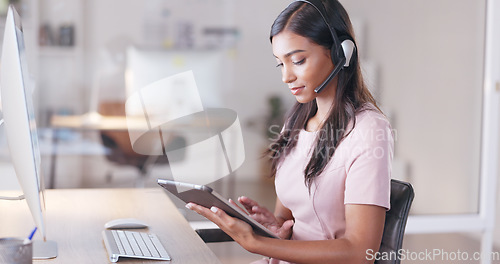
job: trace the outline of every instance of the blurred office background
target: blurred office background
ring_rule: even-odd
[[[123,115],[122,106],[130,92],[130,80],[126,81],[126,74],[136,74],[135,81],[144,84],[154,80],[154,76],[192,68],[205,106],[230,108],[237,112],[242,126],[246,157],[244,164],[234,174],[222,180],[221,187],[223,194],[236,196],[248,192],[265,204],[273,206],[272,181],[266,178],[267,164],[261,157],[273,134],[271,125],[280,123],[280,118],[294,101],[276,68],[268,35],[273,20],[290,0],[265,1],[215,0],[154,0],[132,1],[108,0],[13,0],[23,19],[30,70],[35,86],[34,96],[40,133],[44,173],[47,186],[55,188],[91,188],[136,187],[140,173],[138,167],[117,162],[108,157],[113,150],[103,143],[102,131],[89,129],[55,128],[52,123],[53,116],[78,115],[99,112],[104,115]],[[486,0],[443,0],[423,1],[379,0],[375,1],[343,0],[354,25],[362,65],[368,85],[392,124],[396,138],[393,177],[411,182],[416,190],[416,196],[411,215],[475,214],[479,211],[480,166],[486,14]],[[5,135],[0,127],[0,172],[3,189],[18,188],[8,157]],[[140,186],[154,187],[156,178],[171,174],[168,165],[153,162]],[[500,248],[500,228],[496,228],[495,245]],[[472,241],[480,241],[476,234],[465,234]],[[2,0],[1,8],[4,16],[7,0]],[[500,227],[500,216],[495,223]]]

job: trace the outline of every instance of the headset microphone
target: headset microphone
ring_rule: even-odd
[[[341,57],[339,62],[335,65],[335,67],[323,83],[314,90],[317,93],[321,92],[321,91],[343,68],[348,67],[349,67],[351,58],[354,52],[355,46],[354,42],[349,39],[345,39],[341,44],[342,49],[345,55]]]
[[[326,86],[340,71],[343,67],[343,63],[345,63],[346,58],[343,58],[335,67],[323,83],[314,90],[317,93],[321,92]]]
[[[327,18],[327,13],[325,8],[321,1],[322,0],[295,0],[298,1],[305,2],[309,4],[315,8],[320,14],[329,29],[333,39],[333,44],[331,48],[331,59],[334,64],[334,68],[324,82],[314,90],[317,93],[321,92],[334,77],[345,67],[349,67],[351,58],[355,50],[356,46],[353,40],[349,37],[345,37],[341,43],[334,29],[330,24]]]

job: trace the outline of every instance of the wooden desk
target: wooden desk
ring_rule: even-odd
[[[112,130],[127,131],[129,128],[133,130],[148,130],[147,124],[144,118],[129,118],[129,124],[127,124],[127,116],[113,116],[97,115],[90,118],[86,115],[53,115],[51,119],[50,123],[52,127],[57,128],[69,128],[81,130]]]
[[[83,115],[54,115],[51,117],[50,124],[52,128],[68,128],[82,130],[101,130],[136,131],[145,132],[151,130],[145,117],[141,116],[109,115],[101,115],[97,114],[93,115],[85,114]],[[217,109],[206,112],[199,112],[195,114],[176,119],[171,122],[161,124],[162,131],[176,132],[180,133],[185,132],[190,132],[205,131],[208,124],[212,127],[210,130],[217,129],[221,131],[229,127],[236,119],[236,113],[229,111],[227,112],[222,109]],[[153,124],[158,124],[152,120]]]
[[[35,263],[86,263],[110,263],[109,259],[102,237],[103,226],[107,221],[118,218],[136,218],[142,220],[150,225],[149,229],[139,230],[158,234],[159,238],[171,257],[171,261],[148,261],[122,258],[118,263],[180,263],[184,264],[211,263],[220,263],[214,254],[190,227],[188,223],[160,187],[148,189],[60,189],[46,190],[46,215],[47,239],[57,241],[59,256],[53,260],[39,261]],[[33,221],[25,201],[0,201],[0,237],[25,237],[33,227]],[[34,239],[41,239],[39,231]],[[4,191],[0,195],[10,195]]]

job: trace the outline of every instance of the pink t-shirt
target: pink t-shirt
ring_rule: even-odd
[[[393,155],[393,146],[394,142],[390,125],[384,115],[375,110],[365,110],[356,115],[356,125],[350,134],[340,143],[333,156],[323,171],[313,182],[310,193],[304,182],[304,170],[312,154],[318,132],[300,131],[297,145],[286,157],[278,168],[275,181],[277,195],[284,206],[291,210],[295,221],[293,228],[292,240],[316,240],[335,239],[343,236],[346,228],[345,215],[345,204],[367,204],[390,208],[390,193],[391,163]],[[274,260],[270,263],[288,263]]]

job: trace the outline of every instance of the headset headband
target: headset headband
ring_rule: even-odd
[[[334,29],[331,25],[328,19],[328,15],[326,10],[321,0],[296,0],[296,1],[308,3],[318,11],[326,24],[330,32],[333,39],[333,45],[332,45],[335,49],[336,54],[337,52],[337,58],[340,59],[345,56],[342,51],[341,53],[338,49],[342,50],[341,43]],[[334,52],[333,50],[332,53]]]

